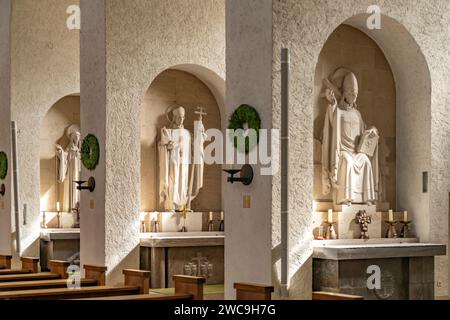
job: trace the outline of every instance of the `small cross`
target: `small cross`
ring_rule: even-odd
[[[205,108],[201,106],[198,106],[197,109],[197,111],[195,111],[195,114],[199,115],[199,119],[200,121],[204,118],[202,117],[207,115],[208,114],[204,112]]]

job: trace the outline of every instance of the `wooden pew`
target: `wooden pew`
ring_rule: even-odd
[[[236,300],[271,300],[271,294],[274,290],[274,286],[268,286],[246,283],[234,283],[234,287],[236,290]]]
[[[161,294],[151,293],[136,295],[115,296],[109,297],[99,297],[95,298],[75,299],[77,300],[108,300],[131,301],[165,301],[178,300],[182,301],[187,300],[203,300],[203,290],[206,278],[176,275],[173,278],[175,285],[175,294]]]
[[[64,261],[58,261],[54,260],[50,262],[50,272],[36,273],[12,274],[0,275],[0,284],[6,282],[12,282],[33,281],[47,280],[66,279],[67,277],[67,269],[71,263]]]
[[[8,255],[0,255],[0,270],[5,269],[11,269],[11,264],[12,256]]]
[[[78,289],[59,288],[51,289],[42,289],[30,290],[14,291],[0,292],[0,300],[56,300],[69,299],[90,298],[114,296],[135,295],[148,294],[149,287],[150,273],[149,271],[132,270],[124,270],[125,280],[125,285],[120,287],[101,286],[85,287]]]
[[[0,292],[8,291],[29,290],[43,289],[60,288],[67,288],[68,284],[66,278],[67,275],[64,271],[58,280],[44,280],[30,281],[8,282],[0,283]],[[90,266],[86,265],[84,266],[86,278],[80,279],[80,283],[81,287],[98,286],[105,286],[105,276],[106,268],[102,267]]]
[[[0,276],[5,275],[23,274],[38,273],[38,267],[39,259],[35,258],[31,258],[23,257],[21,259],[22,265],[22,269],[18,270],[10,269],[4,269],[0,270]],[[8,256],[6,259],[9,259],[9,267],[10,265],[10,260]]]
[[[325,292],[319,291],[321,292],[313,292],[313,295],[312,300],[364,300],[364,297],[360,296],[344,294],[339,293]]]

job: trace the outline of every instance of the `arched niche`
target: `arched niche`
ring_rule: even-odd
[[[360,14],[347,19],[331,33],[329,39],[334,37],[333,32],[352,27],[364,34],[376,44],[382,55],[375,53],[380,58],[385,57],[387,65],[381,59],[368,61],[360,60],[365,53],[361,54],[348,52],[349,61],[347,66],[352,69],[350,64],[373,63],[384,68],[390,68],[395,84],[395,118],[392,120],[392,114],[374,113],[372,118],[378,122],[386,120],[391,128],[395,126],[395,173],[389,171],[391,181],[395,181],[391,187],[395,185],[395,203],[390,206],[397,210],[408,210],[413,220],[416,235],[425,241],[430,237],[430,211],[429,194],[423,191],[423,173],[431,171],[431,80],[428,65],[418,44],[404,26],[396,20],[387,16],[382,15],[382,29],[369,30],[366,25],[368,14]],[[375,100],[382,100],[391,95],[385,93],[392,91],[385,85],[393,86],[390,79],[368,78],[357,78],[362,86],[378,83],[381,87],[370,94],[376,96]],[[318,87],[322,88],[321,82],[325,75],[320,69],[321,64],[319,55],[317,62],[315,81],[315,93],[314,97],[315,109],[320,110]],[[315,127],[314,131],[315,139],[320,133],[320,118],[315,115]],[[326,47],[334,45],[325,41],[322,52],[330,49]],[[315,140],[315,151],[319,151]],[[388,143],[393,151],[392,141]],[[316,152],[315,160],[319,157]],[[351,45],[358,46],[358,42]],[[338,50],[347,50],[342,47]],[[327,69],[331,66],[321,67]],[[313,193],[317,194],[318,190]]]
[[[69,183],[68,179],[63,183],[57,183],[56,143],[60,145],[65,149],[70,140],[67,136],[67,129],[73,125],[80,127],[80,94],[72,94],[64,97],[51,106],[41,121],[40,130],[40,144],[39,148],[40,156],[40,212],[57,212],[57,202],[61,212],[72,212],[68,198]],[[47,213],[47,227],[54,227],[56,222],[53,215]],[[63,226],[68,227],[72,227],[74,222],[66,215],[63,216],[65,222]]]
[[[151,83],[145,94],[141,107],[141,188],[141,212],[165,211],[159,205],[158,178],[158,156],[157,145],[159,140],[161,127],[169,125],[166,115],[166,110],[170,107],[176,105],[183,106],[186,110],[185,128],[189,130],[192,135],[194,122],[199,117],[195,113],[196,107],[203,106],[207,115],[202,119],[206,130],[213,128],[222,130],[222,110],[224,106],[225,82],[219,76],[209,69],[196,65],[185,64],[172,67],[161,72]],[[197,212],[218,212],[222,210],[222,178],[220,165],[205,165],[204,178],[204,185],[198,196],[192,203],[192,209]]]

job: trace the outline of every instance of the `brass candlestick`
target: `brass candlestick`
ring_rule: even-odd
[[[410,228],[410,224],[413,222],[411,221],[401,221],[402,227],[400,237],[403,238],[409,238]]]
[[[335,240],[337,239],[337,235],[335,231],[334,224],[336,223],[328,222],[327,221],[327,226],[326,239],[329,240]]]
[[[386,233],[386,238],[398,238],[397,230],[396,229],[396,223],[397,225],[398,221],[386,221],[386,222],[388,225],[388,229]]]

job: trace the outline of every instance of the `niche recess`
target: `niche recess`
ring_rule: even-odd
[[[60,210],[66,212],[70,212],[69,207],[68,193],[69,183],[68,179],[62,184],[57,184],[56,167],[56,143],[64,147],[70,142],[66,135],[66,129],[73,124],[80,126],[80,95],[70,95],[62,98],[51,107],[44,118],[41,125],[40,132],[40,210],[48,212],[57,212],[57,201],[61,204]]]
[[[158,185],[158,162],[157,145],[162,127],[169,125],[166,115],[166,109],[174,105],[184,106],[186,112],[185,127],[193,134],[194,121],[199,118],[195,113],[197,105],[204,107],[207,114],[203,119],[205,129],[215,128],[221,130],[221,118],[219,105],[209,87],[193,74],[181,70],[168,69],[157,76],[150,86],[145,95],[141,110],[141,212],[163,211],[159,208]],[[203,188],[192,204],[192,210],[199,212],[220,211],[222,207],[221,194],[221,184],[222,178],[220,165],[205,165]]]

